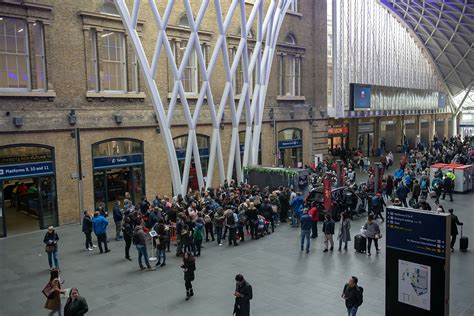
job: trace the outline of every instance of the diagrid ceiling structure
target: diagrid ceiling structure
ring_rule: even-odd
[[[451,99],[455,106],[454,112],[457,114],[464,107],[474,107],[474,61],[474,2],[469,0],[378,0],[399,17],[416,35],[429,53],[444,80]]]

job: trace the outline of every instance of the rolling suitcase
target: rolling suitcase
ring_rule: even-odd
[[[358,252],[362,252],[362,253],[366,251],[366,237],[363,237],[365,236],[359,234],[354,237],[354,246],[356,251]]]
[[[460,245],[460,251],[464,252],[467,251],[468,247],[468,237],[463,236],[463,232],[462,227],[464,226],[461,226],[461,230]]]

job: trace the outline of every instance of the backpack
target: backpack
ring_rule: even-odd
[[[231,226],[235,225],[235,220],[233,212],[231,215],[227,217],[227,225]]]
[[[132,243],[135,245],[138,245],[140,243],[140,239],[137,232],[134,232],[133,235],[132,239]]]
[[[427,179],[425,178],[423,179],[422,180],[420,185],[420,189],[423,190],[427,190]]]
[[[357,301],[357,307],[361,306],[363,302],[363,288],[361,286],[357,286],[357,293],[356,297]]]
[[[195,227],[194,230],[193,234],[193,238],[196,240],[202,240],[203,238],[203,233],[201,228],[199,228]]]

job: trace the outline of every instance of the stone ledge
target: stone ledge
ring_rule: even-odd
[[[45,98],[55,98],[56,96],[56,92],[52,90],[47,90],[49,91],[0,91],[0,97],[14,97]]]
[[[146,97],[145,93],[144,92],[134,93],[127,93],[97,92],[87,92],[86,94],[86,98],[90,99],[94,98],[98,98],[109,99],[109,98],[114,99],[145,99]]]

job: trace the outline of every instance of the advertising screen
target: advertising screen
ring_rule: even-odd
[[[371,97],[372,89],[370,85],[365,85],[353,84],[351,85],[352,99],[352,106],[353,110],[366,110],[371,108]]]

